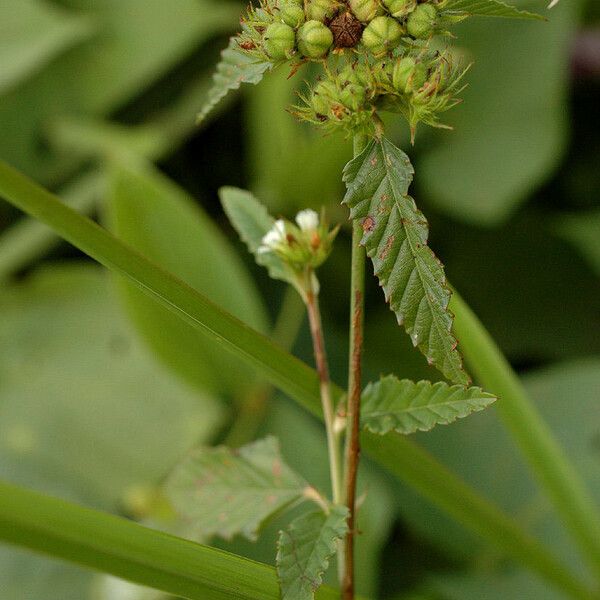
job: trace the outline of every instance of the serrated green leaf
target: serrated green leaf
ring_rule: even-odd
[[[224,447],[196,449],[175,470],[167,482],[167,492],[177,511],[190,523],[191,531],[202,540],[216,535],[229,540],[238,533],[252,540],[256,539],[259,529],[266,519],[300,499],[308,484],[291,470],[282,460],[277,439],[272,436],[235,450]]]
[[[303,515],[292,521],[285,531],[280,532],[277,556],[277,568],[282,594],[282,600],[312,600],[316,591],[322,584],[323,574],[327,571],[331,557],[336,553],[336,542],[344,537],[348,529],[347,523],[348,511],[346,507],[335,505],[327,516],[321,511],[314,511]]]
[[[202,121],[210,112],[230,91],[239,89],[242,83],[257,84],[261,81],[265,73],[273,67],[273,63],[261,60],[243,53],[237,49],[237,39],[232,37],[227,48],[221,53],[221,60],[218,64],[213,78],[215,83],[208,94],[207,98],[198,115],[198,121]]]
[[[529,12],[497,0],[449,0],[444,6],[444,11],[448,11],[460,15],[471,16],[501,17],[505,18],[526,19],[545,20],[543,16],[538,14]]]
[[[465,385],[471,382],[463,368],[461,356],[457,349],[457,342],[452,333],[453,316],[448,309],[451,293],[446,281],[443,266],[428,246],[428,223],[408,193],[414,172],[408,156],[386,139],[370,141],[363,152],[346,166],[344,173],[347,192],[343,202],[349,206],[351,219],[361,219],[364,232],[362,242],[373,262],[375,274],[379,279],[391,308],[408,332],[414,345],[419,347],[430,363],[435,365],[451,381]]]
[[[492,404],[496,399],[493,395],[483,392],[482,388],[474,387],[466,388],[460,385],[450,386],[443,382],[432,383],[428,381],[414,382],[406,379],[400,380],[393,375],[382,378],[378,383],[370,383],[362,393],[362,426],[374,433],[383,435],[393,431],[406,435],[420,431],[429,431],[437,425],[447,425],[474,412],[480,411]]]
[[[232,225],[255,258],[257,263],[266,268],[272,278],[284,281],[291,282],[288,270],[282,260],[275,253],[259,253],[258,250],[265,235],[272,227],[275,221],[269,214],[266,209],[251,193],[244,190],[232,187],[222,187],[219,193],[223,207]]]

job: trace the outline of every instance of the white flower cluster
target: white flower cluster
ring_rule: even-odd
[[[262,238],[262,244],[257,251],[262,254],[275,251],[288,244],[288,233],[294,233],[288,230],[290,228],[283,219],[276,220],[270,231]],[[317,231],[320,225],[319,216],[317,212],[311,209],[306,209],[299,212],[296,216],[296,222],[301,231],[305,233],[312,233]]]

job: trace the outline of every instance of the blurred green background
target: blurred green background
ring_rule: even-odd
[[[343,223],[341,169],[352,153],[348,140],[324,136],[296,123],[286,111],[306,73],[287,80],[287,72],[272,73],[260,86],[231,95],[200,128],[194,122],[220,51],[236,28],[243,4],[225,0],[5,0],[0,3],[0,157],[45,185],[81,211],[98,218],[115,233],[256,328],[271,331],[305,360],[311,360],[309,339],[298,302],[252,263],[222,214],[216,192],[223,184],[250,188],[276,213],[291,217],[301,208],[326,206],[332,221]],[[415,148],[410,148],[405,124],[389,121],[390,135],[409,153],[417,169],[413,194],[431,222],[431,245],[446,265],[449,278],[478,314],[524,379],[540,409],[600,502],[600,9],[597,0],[562,0],[544,24],[478,19],[459,26],[454,44],[475,61],[462,105],[447,115],[454,132],[419,131]],[[121,281],[117,281],[47,231],[0,202],[0,477],[186,535],[163,510],[157,487],[179,458],[196,443],[244,443],[267,431],[278,435],[289,463],[321,487],[328,480],[323,433],[318,423],[256,380],[254,374]],[[361,478],[368,497],[362,511],[359,556],[360,591],[374,598],[407,599],[562,598],[534,576],[511,564],[404,486],[366,463]],[[579,559],[492,409],[416,439],[503,508],[580,571]],[[6,547],[0,547],[0,600],[147,600],[163,596]],[[395,323],[374,279],[368,289],[366,380],[391,372],[407,378],[437,378]],[[326,330],[334,380],[345,381],[349,232],[346,227],[321,275]],[[237,541],[225,547],[272,564],[277,522],[255,546]],[[545,12],[543,1],[518,2],[524,7]]]

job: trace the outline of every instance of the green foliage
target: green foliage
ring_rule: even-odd
[[[600,274],[600,210],[583,214],[575,214],[562,217],[556,224],[556,228],[559,234],[577,248],[582,256],[586,259],[596,272]]]
[[[567,141],[568,113],[565,109],[571,79],[569,73],[569,54],[574,39],[581,0],[562,1],[553,11],[548,23],[495,20],[491,26],[488,20],[472,19],[456,27],[460,48],[476,61],[469,75],[469,86],[464,92],[464,105],[454,111],[449,122],[455,130],[449,135],[446,131],[434,136],[415,162],[419,175],[419,188],[432,207],[449,216],[475,225],[489,227],[504,223],[554,171],[564,152]]]
[[[291,283],[290,273],[281,259],[274,252],[259,253],[258,250],[266,233],[273,227],[275,221],[268,213],[265,207],[249,192],[237,188],[225,187],[220,190],[221,202],[230,222],[255,258],[257,263],[266,268],[272,278]]]
[[[172,473],[167,484],[167,492],[178,512],[189,522],[192,533],[201,540],[217,535],[227,540],[240,533],[249,539],[255,539],[263,523],[270,517],[301,499],[308,485],[285,464],[281,457],[277,440],[272,436],[235,450],[224,447],[196,449]]]
[[[3,93],[45,66],[48,62],[65,50],[90,36],[92,32],[91,21],[86,18],[68,12],[54,5],[36,0],[21,0],[17,2],[5,2],[0,5],[0,74],[0,93]]]
[[[440,424],[446,425],[486,408],[497,399],[493,396],[476,387],[466,388],[460,385],[450,386],[442,382],[433,384],[427,381],[413,382],[409,380],[400,380],[394,376],[386,376],[376,383],[369,384],[363,392],[361,418],[363,427],[375,433],[384,434],[394,431],[403,434],[410,434],[419,431],[428,431]]]
[[[335,555],[337,542],[344,537],[347,532],[348,508],[340,506],[333,506],[328,514],[319,510],[307,513],[295,519],[280,535],[278,543],[277,562],[277,570],[282,590],[282,600],[312,600],[316,591],[323,583],[322,578],[329,566],[329,561]]]
[[[267,321],[264,306],[256,288],[239,258],[219,230],[186,193],[150,167],[133,167],[122,164],[114,167],[110,185],[109,204],[109,220],[116,235],[141,253],[176,275],[192,287],[259,331],[267,331]],[[123,282],[121,286],[130,315],[143,336],[166,364],[181,374],[186,380],[204,390],[231,392],[252,385],[253,373],[226,351],[217,349],[209,338],[190,329],[171,311],[158,305],[130,284]],[[202,257],[202,268],[198,268],[199,257]],[[239,373],[237,377],[230,377],[231,372]]]
[[[87,568],[100,569],[116,576],[125,577],[130,581],[193,600],[280,600],[279,591],[274,568],[144,527],[128,520],[83,507],[0,482],[0,541],[22,546],[34,551],[55,556]],[[321,588],[316,600],[334,600],[338,594],[329,588]]]
[[[199,121],[203,120],[230,91],[238,89],[243,83],[256,84],[260,82],[267,71],[273,68],[274,63],[240,52],[237,38],[231,38],[228,48],[223,51],[214,78],[214,84],[209,92],[206,100],[202,107],[198,116]]]
[[[541,15],[529,12],[503,2],[499,0],[449,0],[444,6],[444,10],[450,11],[459,15],[470,16],[501,17],[517,19],[528,19],[545,20]]]
[[[448,309],[451,293],[447,285],[442,265],[428,246],[428,223],[408,193],[414,171],[407,156],[384,137],[380,141],[372,140],[362,153],[348,164],[343,174],[348,190],[343,202],[350,207],[352,220],[360,219],[364,232],[362,242],[373,262],[375,272],[385,292],[386,297],[400,324],[404,325],[414,344],[449,380],[465,385],[471,381],[462,366],[462,360],[452,333],[452,316]]]

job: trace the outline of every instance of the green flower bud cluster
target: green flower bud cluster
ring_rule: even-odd
[[[347,49],[380,57],[389,53],[402,44],[408,46],[430,39],[434,34],[442,32],[441,26],[448,21],[441,9],[447,0],[427,0],[420,3],[416,0],[260,0],[259,7],[249,7],[247,16],[242,21],[243,30],[237,41],[241,50],[262,60],[279,63],[295,58],[307,60],[322,60],[334,51],[338,52]]]
[[[302,105],[293,107],[292,111],[298,118],[329,129],[343,128],[349,134],[361,130],[373,130],[377,125],[377,111],[386,110],[401,114],[408,120],[413,134],[419,121],[440,127],[439,114],[455,105],[463,70],[454,66],[447,53],[441,54],[428,51],[430,38],[455,19],[449,11],[444,12],[445,0],[260,0],[259,6],[250,8],[242,23],[242,32],[237,38],[239,50],[260,60],[278,64],[297,59],[296,69],[303,61],[320,61],[326,74],[301,97]],[[327,59],[332,52],[338,54],[335,61]]]
[[[294,273],[303,272],[307,269],[315,269],[322,265],[330,254],[339,227],[330,231],[324,216],[319,217],[318,213],[309,208],[298,213],[294,223],[284,219],[280,219],[275,222],[272,228],[264,237],[258,251],[262,254],[272,253],[279,257]]]
[[[343,128],[349,135],[359,130],[372,129],[375,125],[374,115],[381,110],[402,114],[409,123],[413,137],[418,123],[423,122],[436,127],[443,127],[439,121],[439,115],[458,103],[456,96],[461,90],[460,82],[467,69],[457,66],[448,52],[442,53],[418,49],[412,49],[393,57],[389,57],[373,62],[358,60],[334,73],[328,72],[327,78],[319,82],[306,94],[301,96],[303,103],[292,111],[298,118],[331,129]]]

